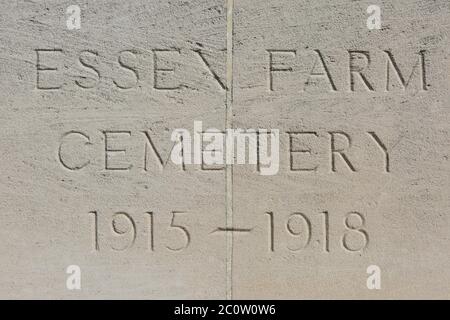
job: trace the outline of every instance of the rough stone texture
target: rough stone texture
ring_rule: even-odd
[[[0,235],[0,298],[291,298],[450,298],[449,151],[449,31],[450,3],[445,0],[360,1],[234,0],[233,22],[227,26],[227,0],[172,1],[108,0],[61,1],[17,0],[0,3],[0,77],[1,125],[0,207],[2,231]],[[259,176],[255,166],[233,166],[233,171],[187,166],[185,170],[171,163],[164,165],[171,149],[170,135],[175,128],[192,129],[195,120],[203,121],[203,126],[224,129],[227,122],[236,128],[271,128],[280,130],[280,171],[274,176]],[[66,30],[67,6],[78,3],[82,11],[82,30]],[[66,289],[66,269],[70,265],[79,265],[82,271],[82,291]],[[366,8],[373,3],[382,8],[382,30],[368,30]],[[227,34],[233,38],[232,99],[226,94]],[[366,267],[377,264],[381,270],[381,290],[368,290]],[[233,227],[252,229],[248,232],[221,233],[213,231],[228,224],[232,216]],[[172,71],[158,71],[155,83],[155,58],[158,69],[176,69]],[[232,174],[232,188],[227,184],[226,174]],[[333,146],[347,157],[331,152]],[[158,154],[148,144],[149,135]]]
[[[280,173],[269,178],[257,175],[251,167],[234,167],[234,205],[233,220],[236,225],[256,227],[251,234],[235,236],[233,260],[233,292],[235,298],[450,298],[450,274],[445,266],[449,264],[449,190],[450,186],[449,137],[449,31],[445,26],[450,14],[449,1],[378,1],[382,9],[383,29],[370,31],[366,26],[366,9],[373,1],[264,1],[240,0],[235,3],[234,92],[234,126],[241,127],[279,128],[281,132]],[[360,212],[365,220],[365,231],[370,239],[362,251],[350,252],[343,247],[342,238],[346,231],[343,219],[352,211]],[[391,86],[386,90],[387,59],[384,50],[391,52],[406,81],[418,59],[420,50],[426,50],[425,56],[427,91],[422,90],[420,71],[413,76],[408,87],[403,89],[395,73],[390,70]],[[367,51],[371,59],[369,71],[363,71],[374,90],[370,92],[360,78],[355,76],[355,91],[350,91],[349,50]],[[349,135],[353,146],[347,150],[347,157],[357,171],[353,173],[340,156],[336,158],[336,172],[331,171],[331,131],[344,132]],[[289,137],[287,131],[316,132],[318,136],[304,135],[294,137],[293,150],[311,149],[312,154],[293,154],[294,169],[318,167],[316,172],[290,170]],[[296,56],[279,54],[274,59],[275,68],[292,67],[292,72],[279,72],[274,75],[273,91],[269,91],[269,50],[296,50]],[[314,77],[308,85],[304,86],[318,56],[314,51],[319,49],[335,87],[334,91],[326,76]],[[377,264],[381,270],[381,290],[368,290],[366,286],[366,267]],[[308,246],[298,251],[290,251],[303,247],[307,239],[305,221],[298,215],[290,219],[291,231],[299,236],[291,236],[285,224],[294,212],[303,213],[311,223],[311,240]],[[347,237],[347,245],[353,250],[364,246],[364,235],[352,231]],[[384,152],[367,133],[374,132],[389,150],[390,172],[386,173]],[[269,250],[268,215],[264,212],[274,212],[274,253]],[[329,252],[325,252],[324,211],[329,213]],[[340,135],[336,137],[336,148],[345,148],[348,142]],[[325,73],[319,59],[313,73]],[[361,221],[353,214],[349,223],[355,226]],[[355,66],[364,66],[364,59],[354,59]]]
[[[225,222],[225,180],[223,171],[209,172],[190,167],[184,172],[171,162],[163,170],[152,150],[148,149],[148,168],[144,171],[144,156],[147,140],[142,131],[148,132],[162,158],[166,162],[171,146],[170,135],[175,128],[192,129],[194,120],[201,120],[207,125],[222,128],[224,124],[225,94],[195,51],[200,49],[213,69],[220,75],[224,74],[225,62],[226,16],[222,1],[109,1],[1,1],[1,85],[2,117],[0,205],[2,227],[0,251],[0,297],[5,298],[225,298],[225,276],[226,241],[224,237],[208,233]],[[69,31],[66,27],[66,8],[73,3],[79,4],[83,13],[81,30]],[[79,265],[82,272],[82,291],[66,290],[66,268],[70,265]],[[112,153],[108,167],[133,167],[128,170],[105,170],[105,130],[123,130],[132,134],[109,134],[109,149],[126,149],[126,153]],[[154,51],[179,49],[181,53],[157,53],[159,68],[175,68],[175,72],[158,73],[158,87],[182,86],[176,90],[154,90]],[[41,72],[40,87],[65,85],[57,90],[37,89],[37,49],[61,49],[62,53],[43,53],[40,57],[41,68],[58,66],[59,70]],[[132,240],[129,221],[123,214],[115,217],[113,230],[113,214],[126,211],[134,220],[137,230],[134,246],[124,250]],[[178,251],[170,251],[185,246],[186,236],[181,228],[171,227],[172,211],[187,212],[176,216],[172,224],[184,226],[190,234],[189,247]],[[154,253],[149,250],[149,210],[154,214]],[[59,146],[63,140],[61,154],[68,166],[79,166],[89,159],[90,164],[80,170],[68,170],[59,161]],[[94,218],[90,211],[98,212],[99,252],[94,250]],[[136,85],[136,73],[119,66],[119,53],[125,49],[133,53],[123,53],[123,64],[137,69],[139,80]],[[91,146],[81,135],[64,135],[76,130],[90,137]],[[79,59],[94,66],[100,76],[80,63]],[[82,51],[98,52],[98,57]]]

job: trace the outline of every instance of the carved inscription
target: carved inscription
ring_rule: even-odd
[[[140,247],[150,252],[157,252],[166,250],[170,252],[182,252],[191,246],[192,238],[210,237],[213,242],[213,235],[226,233],[241,234],[252,233],[257,225],[229,227],[218,226],[206,234],[196,234],[194,227],[190,226],[188,221],[189,213],[182,211],[170,211],[170,223],[164,226],[160,223],[156,224],[158,218],[168,222],[167,215],[156,214],[152,211],[143,212],[141,216],[122,211],[107,215],[96,210],[89,213],[92,224],[92,250],[97,252],[104,251],[125,251],[130,250],[140,241]],[[313,239],[321,245],[321,252],[328,253],[339,248],[348,253],[359,252],[364,252],[369,245],[369,235],[365,215],[356,211],[352,211],[341,216],[335,215],[330,219],[330,211],[324,211],[313,214],[308,214],[301,212],[294,212],[285,217],[271,211],[264,212],[267,217],[268,254],[281,250],[300,253],[310,247]],[[331,227],[340,230],[339,234],[332,232]],[[341,219],[341,225],[335,224]],[[100,230],[110,230],[105,233]]]
[[[64,133],[57,148],[58,162],[66,169],[72,171],[78,171],[91,167],[101,170],[126,172],[132,170],[140,170],[144,173],[153,170],[165,170],[169,168],[186,171],[188,166],[185,162],[173,163],[171,159],[171,153],[175,147],[180,148],[180,152],[194,152],[190,150],[183,150],[183,140],[178,144],[172,141],[164,142],[159,136],[150,133],[150,130],[113,130],[109,129],[89,132],[74,130]],[[341,130],[325,131],[307,130],[303,131],[288,131],[280,135],[280,139],[285,140],[288,147],[280,157],[288,160],[287,170],[293,173],[308,173],[313,174],[320,171],[332,173],[341,172],[359,173],[364,171],[364,163],[355,159],[353,144],[355,134],[351,134]],[[378,171],[389,174],[391,170],[389,145],[382,136],[374,131],[368,130],[357,135],[357,139],[366,141],[368,146],[363,149],[357,148],[359,155],[363,152],[369,152],[376,155]],[[212,172],[224,170],[225,166],[216,166],[211,168],[202,158],[202,164],[199,169]],[[263,160],[257,154],[254,158],[256,164],[255,169],[259,171]],[[324,152],[320,158],[316,155],[313,144],[318,145]],[[167,152],[163,152],[161,147],[165,144],[169,147]],[[260,135],[256,135],[255,143],[258,148]],[[205,153],[205,147],[200,145],[201,154]],[[199,143],[206,143],[207,139],[201,138]],[[131,144],[137,146],[137,150],[130,148]],[[246,155],[238,155],[238,159]]]
[[[291,213],[284,221],[280,221],[280,217],[273,212],[266,212],[268,220],[268,251],[273,252],[283,249],[293,252],[297,252],[306,249],[311,246],[311,241],[314,235],[318,243],[321,243],[322,251],[327,253],[330,252],[330,238],[331,234],[330,229],[330,211],[323,211],[314,215],[310,215],[300,212]],[[345,252],[362,252],[369,246],[369,236],[364,215],[355,211],[348,213],[341,218],[344,228],[338,238],[333,237],[333,248],[340,246]],[[281,237],[283,235],[285,248],[279,248],[282,246],[278,243]],[[281,228],[280,224],[284,224],[284,228]],[[284,230],[285,234],[281,234]]]
[[[390,50],[375,51],[359,50],[347,50],[346,59],[342,59],[343,54],[339,53],[340,60],[326,50],[317,49],[305,52],[299,50],[271,49],[267,51],[268,61],[268,84],[267,88],[269,92],[279,91],[283,89],[284,84],[281,75],[294,74],[297,69],[310,70],[305,74],[301,74],[301,79],[298,79],[299,87],[298,92],[311,92],[311,87],[320,87],[319,93],[344,91],[350,93],[358,91],[371,92],[375,91],[390,92],[399,92],[408,90],[427,91],[430,85],[427,81],[427,53],[424,49],[410,55],[417,57],[412,65],[404,66],[404,57],[398,57]],[[338,74],[331,67],[331,59],[334,65],[345,65],[348,74]],[[383,74],[381,81],[376,77],[368,75],[370,69],[382,71],[378,74]],[[350,79],[345,82],[336,79]],[[402,68],[399,61],[402,61]]]
[[[218,91],[226,90],[223,72],[215,68],[211,62],[211,53],[206,54],[200,50],[183,50],[179,48],[142,50],[138,49],[124,49],[116,53],[105,52],[97,49],[87,49],[81,50],[75,54],[59,48],[40,48],[35,50],[36,56],[36,90],[60,90],[70,86],[82,89],[93,89],[98,87],[102,81],[113,88],[120,90],[138,89],[144,87],[144,83],[148,83],[152,91],[169,91],[185,89],[193,86],[194,79],[186,78],[187,66],[185,61],[188,57],[191,62],[193,56],[198,57],[193,61],[198,61],[198,69],[207,74],[206,80],[215,82]],[[73,70],[70,75],[64,70]],[[148,62],[151,66],[149,70]]]
[[[113,54],[91,49],[80,50],[74,59],[71,51],[70,59],[62,48],[36,48],[36,90],[59,90],[71,85],[64,70],[75,68],[83,73],[75,77],[73,85],[81,89],[92,89],[98,87],[100,81],[104,81],[116,89],[124,90],[141,88],[148,82],[154,91],[170,91],[192,88],[194,79],[185,76],[186,59],[197,61],[199,70],[206,74],[209,81],[214,81],[217,91],[226,91],[225,71],[212,64],[212,59],[225,59],[223,55],[213,57],[198,49],[189,50],[178,48],[155,48],[147,51],[131,48],[124,49]],[[399,57],[390,50],[369,51],[365,50],[347,50],[345,59],[338,60],[333,54],[323,49],[314,49],[307,52],[294,49],[266,49],[267,59],[267,90],[272,93],[283,89],[282,75],[293,74],[299,69],[310,71],[302,73],[301,84],[297,92],[349,92],[366,91],[399,92],[408,90],[429,91],[427,51],[423,50],[410,53],[408,61],[415,56],[415,62],[406,64],[403,56]],[[338,74],[331,67],[331,59],[334,64],[345,65],[348,74]],[[368,73],[371,69],[380,70],[383,74],[382,81]],[[105,59],[112,60],[110,64],[104,64]],[[145,64],[151,61],[150,71]],[[336,79],[349,79],[344,83]],[[317,86],[320,90],[311,89]]]
[[[158,234],[164,234],[166,239],[160,238],[156,239],[155,234],[156,229],[155,220],[163,217],[152,212],[145,212],[140,216],[122,211],[113,213],[112,215],[106,215],[102,212],[96,210],[89,213],[92,224],[92,251],[103,251],[107,250],[118,251],[126,251],[132,249],[135,245],[137,241],[141,241],[141,247],[145,247],[147,251],[152,251],[167,250],[173,252],[178,252],[187,249],[191,243],[191,232],[188,226],[178,220],[183,221],[182,216],[188,214],[187,212],[177,211],[170,212],[170,223],[161,230],[158,230]],[[110,232],[99,232],[110,229]],[[164,217],[165,222],[168,217]]]

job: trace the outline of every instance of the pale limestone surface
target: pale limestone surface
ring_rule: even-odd
[[[2,229],[0,236],[0,298],[206,298],[210,299],[241,298],[450,298],[450,245],[449,78],[450,50],[448,24],[450,9],[449,1],[297,1],[293,0],[123,1],[18,1],[0,3],[1,77],[0,202]],[[259,176],[255,166],[234,166],[232,171],[190,166],[163,165],[171,150],[170,134],[177,128],[192,130],[194,121],[203,121],[204,127],[271,128],[280,130],[280,171],[274,176]],[[77,264],[82,269],[82,290],[69,291],[66,287],[66,267]],[[377,3],[382,9],[382,30],[367,30],[367,6]],[[82,28],[66,30],[66,7],[77,3],[82,11]],[[366,268],[372,264],[381,267],[382,290],[368,290]],[[233,227],[251,231],[212,232],[231,223]],[[227,5],[234,3],[232,22],[227,15]],[[232,91],[223,89],[233,80]]]
[[[236,225],[256,228],[250,234],[236,236],[234,240],[233,269],[233,292],[235,298],[450,298],[449,246],[450,230],[448,209],[450,204],[449,119],[449,32],[447,26],[450,15],[449,1],[384,1],[376,3],[382,7],[383,29],[370,31],[366,26],[366,9],[371,1],[262,1],[242,0],[235,3],[234,72],[234,125],[281,129],[280,174],[268,178],[257,175],[251,167],[234,167],[234,204],[233,221]],[[426,91],[423,89],[420,64],[406,89],[402,87],[394,70],[390,67],[390,87],[386,90],[387,50],[391,53],[406,82],[421,50],[425,50]],[[357,74],[353,92],[350,85],[349,52],[353,51],[366,51],[370,58],[370,68],[362,72],[374,91],[367,88]],[[364,217],[364,231],[369,239],[366,246],[364,234],[346,230],[343,219],[354,210]],[[335,149],[346,148],[346,156],[356,171],[352,171],[338,154],[332,172],[331,137],[329,132],[339,132],[348,134],[352,146],[347,149],[348,141],[341,135],[335,136]],[[371,265],[380,266],[382,277],[381,290],[368,290],[366,286],[366,268]],[[269,50],[295,50],[295,56],[286,52],[273,56],[275,69],[292,68],[292,72],[277,72],[273,77],[273,92],[269,88]],[[294,171],[290,169],[289,136],[286,132],[313,132],[318,135],[294,135],[292,150],[311,150],[311,154],[293,153],[293,167],[298,170],[317,167],[315,171]],[[269,251],[269,217],[265,212],[274,212],[274,252]],[[387,148],[389,155],[389,173],[386,169],[385,153],[368,132],[374,132]],[[310,243],[303,249],[308,239],[306,223],[300,215],[289,218],[295,212],[306,215],[311,226]],[[364,67],[366,61],[359,55],[353,60],[355,68]],[[362,219],[352,214],[350,226],[358,226]],[[326,234],[323,210],[328,212],[329,222]],[[304,85],[311,73],[323,74],[310,79],[309,85]],[[286,224],[289,220],[291,230],[297,237],[290,235]],[[323,67],[323,63],[328,68],[329,79]],[[341,239],[347,232],[346,243]]]
[[[226,16],[222,1],[101,1],[77,1],[83,13],[81,30],[69,31],[66,27],[66,8],[75,1],[1,1],[1,85],[2,117],[0,206],[2,226],[0,252],[0,297],[5,298],[224,298],[226,293],[226,241],[224,236],[209,233],[217,227],[225,224],[224,171],[211,172],[189,167],[184,171],[170,162],[163,169],[153,151],[148,147],[147,171],[144,167],[144,154],[148,141],[143,132],[147,132],[165,163],[171,147],[170,135],[175,128],[191,129],[195,119],[222,129],[224,125],[225,93],[195,51],[201,50],[206,60],[219,75],[224,74],[225,62]],[[82,291],[66,290],[66,268],[70,265],[79,265],[82,271]],[[45,90],[37,89],[37,49],[61,49],[62,53],[51,52],[40,54],[41,68],[58,67],[58,72],[44,71],[40,74],[40,87],[56,87],[64,83],[61,89]],[[122,134],[109,134],[108,149],[125,149],[126,153],[110,152],[108,168],[125,168],[132,164],[130,170],[105,170],[105,130],[130,132]],[[156,52],[158,68],[176,68],[174,72],[158,71],[156,87],[181,87],[175,90],[154,89],[154,50],[173,50],[168,53]],[[126,212],[132,217],[136,226],[135,244],[128,248],[133,240],[129,222],[123,214],[115,217],[115,233],[112,225],[113,213]],[[98,252],[94,248],[94,218],[90,211],[98,212]],[[154,252],[150,250],[150,216],[145,212],[154,212]],[[59,162],[59,149],[62,141],[61,155],[69,167],[82,166],[88,159],[90,164],[80,170],[69,170]],[[189,244],[186,249],[187,236],[181,228],[171,227],[172,211],[186,212],[176,215],[172,225],[185,227],[189,235]],[[134,52],[123,53],[122,63],[137,71],[139,80],[136,85],[136,73],[120,66],[119,53],[125,50]],[[90,144],[79,134],[64,136],[74,130],[90,137]],[[80,59],[97,69],[98,74],[80,63]],[[86,50],[98,53],[98,57],[81,52]]]

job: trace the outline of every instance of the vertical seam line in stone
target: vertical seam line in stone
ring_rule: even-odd
[[[225,129],[232,128],[233,124],[233,54],[233,20],[234,0],[227,0],[227,27],[226,48],[227,52],[226,65],[226,79],[227,83],[226,102]],[[226,182],[226,224],[227,228],[232,228],[233,224],[233,164],[226,164],[225,178]],[[228,300],[232,300],[232,285],[233,283],[232,276],[233,240],[233,232],[226,232],[226,246],[227,250],[226,257],[226,297]]]

